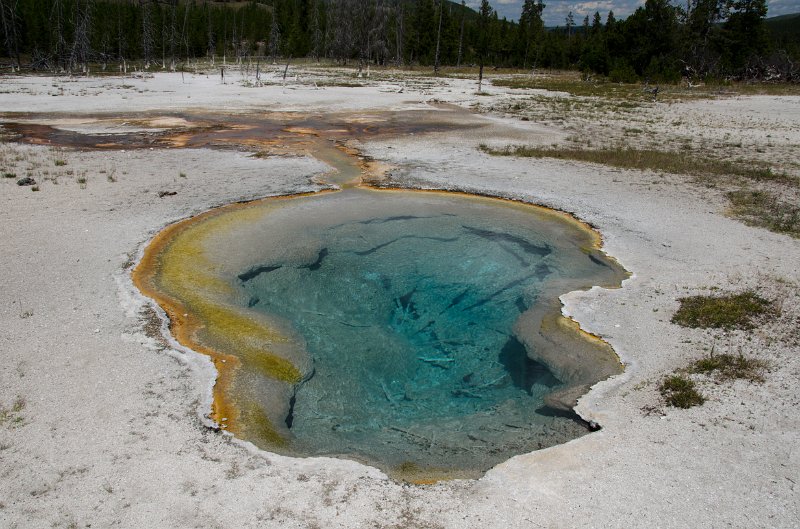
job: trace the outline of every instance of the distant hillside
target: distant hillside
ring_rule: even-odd
[[[782,35],[791,35],[800,36],[800,13],[792,14],[766,18],[765,23],[770,30],[775,36]]]
[[[770,23],[774,22],[778,22],[788,20],[797,20],[798,17],[800,17],[800,13],[796,13],[792,14],[789,14],[766,18],[764,22]]]
[[[785,50],[794,55],[800,54],[800,13],[785,15],[765,19],[765,23],[770,32],[773,42],[774,48]]]

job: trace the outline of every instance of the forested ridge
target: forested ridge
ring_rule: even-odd
[[[195,0],[0,0],[0,26],[5,67],[63,71],[82,70],[92,63],[105,67],[135,61],[145,68],[176,68],[189,59],[211,58],[225,62],[258,59],[278,61],[294,58],[326,59],[344,63],[440,66],[484,65],[497,67],[577,69],[621,82],[646,78],[658,81],[712,77],[727,77],[797,81],[800,76],[800,15],[783,17],[767,24],[767,0],[690,0],[679,5],[668,0],[649,0],[625,20],[617,20],[612,12],[576,19],[572,12],[558,28],[545,28],[542,16],[547,6],[540,0],[525,0],[518,23],[499,18],[487,0],[483,0],[477,13],[460,3],[438,0],[261,0],[246,2],[218,2]]]

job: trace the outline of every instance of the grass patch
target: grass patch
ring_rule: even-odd
[[[668,405],[675,407],[687,409],[696,406],[701,405],[705,402],[705,398],[696,388],[695,383],[691,380],[681,375],[670,375],[663,379],[658,389]]]
[[[67,164],[66,160],[61,159],[58,159],[54,160],[54,165],[57,166],[66,166]]]
[[[752,226],[762,227],[774,232],[789,235],[796,238],[800,238],[800,206],[780,200],[775,194],[764,191],[740,190],[727,193],[727,197],[732,205],[731,212],[733,216]]]
[[[18,396],[10,408],[0,405],[0,425],[8,425],[12,427],[23,425],[24,419],[20,414],[26,406],[26,402],[24,398]]]
[[[700,88],[705,92],[716,95],[800,95],[800,87],[797,83],[765,82],[725,82],[715,83],[711,82]]]
[[[365,84],[360,82],[346,81],[338,81],[335,80],[331,81],[317,81],[315,84],[319,87],[332,87],[355,88],[365,87]]]
[[[3,174],[3,178],[10,178],[8,179],[16,178],[17,176],[17,174],[12,172],[4,172]]]
[[[699,157],[683,152],[674,152],[645,149],[613,148],[609,149],[588,149],[510,146],[498,149],[492,148],[482,144],[478,148],[488,154],[498,156],[512,156],[536,158],[548,158],[596,163],[624,169],[649,170],[677,174],[685,174],[697,176],[736,176],[757,181],[777,181],[797,185],[797,180],[783,173],[776,173],[768,166],[761,164],[739,164],[729,161]]]
[[[771,302],[759,296],[754,291],[746,291],[739,294],[712,296],[699,295],[679,299],[681,306],[672,318],[672,323],[691,328],[752,329],[759,318],[774,312]]]
[[[762,360],[746,357],[742,354],[738,355],[723,354],[717,355],[713,355],[697,361],[690,367],[690,372],[716,376],[721,381],[737,379],[743,379],[759,383],[764,381],[763,372],[768,366],[766,362]]]
[[[641,83],[617,83],[602,79],[584,81],[577,75],[562,74],[549,77],[520,77],[497,79],[492,80],[492,85],[516,89],[541,89],[568,93],[573,96],[598,97],[613,99],[633,99],[652,101],[652,94],[645,91]],[[665,101],[700,99],[740,95],[800,95],[800,85],[788,83],[742,83],[729,82],[725,83],[710,83],[690,88],[682,84],[658,84],[659,90],[656,100]]]
[[[630,99],[652,100],[652,96],[648,96],[639,84],[627,84],[600,82],[592,82],[582,81],[578,78],[560,77],[545,77],[533,78],[529,77],[521,78],[492,79],[491,83],[495,86],[516,89],[537,89],[567,93],[574,96],[593,97],[600,97],[610,99]]]

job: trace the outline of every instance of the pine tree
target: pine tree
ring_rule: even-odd
[[[601,32],[603,26],[601,17],[599,12],[596,11],[593,18],[591,29],[592,34],[597,34]]]
[[[730,14],[723,27],[724,36],[727,41],[727,50],[729,54],[730,66],[734,69],[742,69],[750,58],[764,53],[768,46],[766,28],[764,24],[764,18],[767,12],[766,0],[730,0],[728,4]]]
[[[479,93],[482,89],[483,71],[486,58],[488,53],[491,40],[490,28],[491,19],[493,14],[493,10],[487,0],[482,0],[479,11],[478,32],[479,77],[478,88]]]

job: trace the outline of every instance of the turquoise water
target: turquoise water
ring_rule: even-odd
[[[386,468],[412,464],[421,468],[483,471],[511,456],[565,441],[585,433],[584,427],[569,417],[555,416],[544,408],[543,397],[561,385],[545,366],[531,360],[512,329],[519,316],[534,307],[550,286],[568,277],[592,284],[592,277],[606,273],[608,265],[580,248],[586,239],[569,236],[574,227],[544,220],[517,206],[486,207],[485,202],[423,195],[414,199],[390,195],[370,198],[370,206],[352,210],[353,202],[331,194],[330,207],[297,211],[294,227],[283,218],[281,252],[238,276],[249,307],[287,319],[304,338],[315,367],[310,378],[298,387],[285,423],[292,435],[292,452],[307,455],[330,455],[354,458]],[[303,217],[314,210],[314,220]]]

